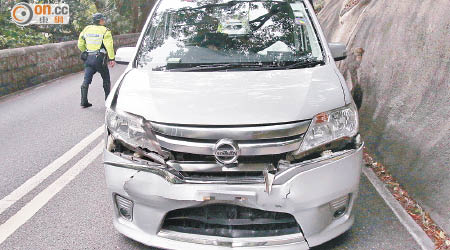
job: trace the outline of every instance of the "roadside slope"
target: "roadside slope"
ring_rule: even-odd
[[[321,11],[319,17],[329,42],[345,42],[351,55],[339,65],[347,80],[349,87],[359,83],[364,91],[364,97],[361,113],[361,129],[368,147],[385,165],[389,166],[393,174],[421,204],[429,210],[433,219],[446,231],[450,233],[450,144],[450,14],[450,2],[446,0],[428,0],[420,1],[362,0],[350,10],[344,13],[343,9],[348,0],[327,0],[324,7]]]

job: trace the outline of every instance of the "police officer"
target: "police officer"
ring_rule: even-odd
[[[109,59],[109,65],[114,68],[115,64],[115,58],[112,35],[110,30],[104,26],[105,24],[105,19],[104,15],[100,13],[93,14],[93,21],[94,25],[87,26],[80,34],[78,42],[78,48],[88,56],[85,58],[85,71],[84,80],[81,89],[81,106],[85,108],[93,106],[88,101],[88,88],[92,81],[93,76],[96,72],[100,73],[103,80],[103,86],[105,94],[105,100],[110,92],[111,81],[110,83],[110,76],[108,66],[108,57]]]

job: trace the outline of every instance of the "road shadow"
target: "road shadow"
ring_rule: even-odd
[[[311,248],[311,250],[320,250],[339,249],[343,249],[347,248],[345,246],[351,238],[351,230],[350,230],[332,240],[325,243],[319,246]]]

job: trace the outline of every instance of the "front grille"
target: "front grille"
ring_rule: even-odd
[[[256,183],[261,182],[259,183],[264,183],[264,175],[263,171],[249,171],[217,172],[191,172],[183,171],[179,173],[187,180],[204,180],[229,183],[239,183],[245,180],[245,181],[249,182],[250,181]]]
[[[287,213],[283,213],[267,211],[228,204],[213,204],[197,207],[185,208],[171,211],[166,216],[163,224],[162,229],[177,232],[201,235],[234,238],[266,237],[287,235],[301,233],[300,227],[293,216]]]
[[[152,130],[162,150],[170,154],[170,160],[166,163],[175,170],[181,179],[194,183],[200,183],[209,182],[234,184],[251,183],[264,183],[264,173],[274,171],[279,162],[286,159],[287,154],[296,150],[300,147],[301,143],[311,121],[298,121],[288,123],[238,126],[204,126],[167,124],[152,122]],[[234,145],[239,156],[234,162],[225,164],[215,157],[217,143],[225,138],[230,144]]]
[[[275,154],[271,155],[267,155],[249,156],[240,156],[238,159],[238,163],[246,164],[259,163],[274,164],[272,165],[276,166],[280,160],[286,159],[286,154]],[[203,155],[190,154],[186,153],[178,152],[171,151],[171,152],[174,156],[175,160],[179,161],[190,162],[214,162],[216,161],[214,157],[215,156]]]
[[[240,153],[240,160],[244,157],[279,156],[298,149],[302,141],[304,133],[307,131],[310,121],[295,122],[282,124],[243,126],[196,126],[174,125],[156,123],[152,122],[152,129],[160,145],[163,149],[172,153],[178,159],[200,161],[214,161],[214,148],[217,142],[222,139],[229,139],[238,144]]]

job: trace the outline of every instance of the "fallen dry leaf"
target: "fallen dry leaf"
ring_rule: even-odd
[[[372,157],[367,152],[367,148],[364,148],[364,153],[363,157],[367,168],[372,169],[377,176],[386,186],[397,200],[405,209],[411,217],[424,231],[434,243],[437,250],[450,250],[450,239],[438,225],[433,221],[429,215],[413,198],[409,196],[408,192],[404,189],[401,186],[382,164],[374,161]]]

